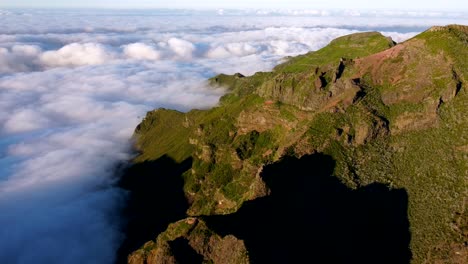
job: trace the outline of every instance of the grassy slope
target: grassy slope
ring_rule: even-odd
[[[180,162],[191,156],[192,149],[186,140],[190,131],[182,124],[186,121],[184,114],[174,110],[160,109],[156,111],[148,112],[145,118],[135,131],[138,136],[136,148],[142,152],[135,160],[136,163],[148,160],[155,160],[164,155],[168,155],[176,161]]]
[[[279,71],[289,73],[297,73],[306,71],[317,66],[321,66],[332,63],[336,63],[341,58],[355,58],[364,57],[387,49],[393,46],[394,44],[391,40],[384,37],[379,32],[367,32],[365,33],[359,33],[340,37],[332,41],[327,47],[314,52],[292,58],[287,62],[276,67],[274,71]]]
[[[295,58],[279,66],[271,73],[259,73],[250,77],[222,75],[212,79],[212,83],[229,87],[232,93],[223,97],[219,106],[207,111],[192,111],[186,114],[165,110],[157,110],[148,114],[137,132],[137,145],[142,152],[135,162],[154,159],[166,154],[180,161],[190,156],[194,157],[193,170],[185,175],[185,193],[193,203],[188,213],[192,215],[229,213],[238,209],[244,201],[267,194],[257,175],[258,169],[284,155],[293,154],[299,156],[316,151],[331,155],[338,162],[334,174],[352,188],[379,181],[395,188],[405,188],[409,194],[409,215],[412,237],[411,246],[414,264],[444,259],[455,262],[460,247],[466,239],[463,234],[467,185],[468,165],[468,121],[465,114],[468,109],[468,94],[466,88],[468,49],[466,28],[450,27],[426,32],[379,55],[356,59],[391,48],[392,43],[377,33],[356,34],[337,39],[324,49]],[[340,93],[317,103],[314,112],[300,110],[302,101],[290,99],[313,88],[311,82],[317,78],[315,70],[319,66],[328,76],[328,84],[316,94],[339,90],[339,82],[334,83],[331,76],[336,70],[336,65],[342,57],[358,60],[346,66],[342,79],[359,79],[360,97],[350,103],[343,99],[333,101]],[[281,91],[269,89],[265,84],[278,77],[282,78]],[[341,95],[356,99],[358,94],[345,87]]]

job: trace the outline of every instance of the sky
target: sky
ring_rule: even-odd
[[[158,0],[154,1],[148,0],[135,0],[131,1],[121,0],[81,0],[79,1],[71,0],[3,0],[0,3],[0,7],[42,7],[46,8],[53,7],[71,7],[104,8],[210,8],[208,9],[217,8],[353,8],[360,9],[364,8],[375,9],[409,9],[454,10],[468,10],[468,1],[464,0],[416,0],[412,1],[404,0],[371,1],[367,0],[356,0],[352,1],[346,0],[238,0],[234,1],[202,0],[197,1],[187,0],[180,0],[174,1]]]

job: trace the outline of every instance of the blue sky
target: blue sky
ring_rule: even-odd
[[[429,9],[448,10],[459,9],[468,10],[468,1],[464,0],[416,0],[412,1],[404,0],[379,1],[359,0],[350,1],[348,0],[238,0],[234,1],[202,0],[197,1],[189,0],[176,0],[174,1],[160,0],[153,1],[149,0],[135,0],[131,1],[121,0],[61,0],[0,0],[0,7],[74,7],[109,8],[201,8],[205,9],[218,8],[370,8],[381,9],[379,8],[392,9]]]

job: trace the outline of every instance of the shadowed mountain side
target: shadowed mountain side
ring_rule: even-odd
[[[166,229],[169,223],[185,218],[188,207],[188,203],[183,192],[183,180],[181,175],[192,166],[192,160],[188,159],[180,163],[176,163],[174,160],[167,156],[163,156],[155,161],[149,161],[136,164],[129,168],[124,174],[120,182],[120,186],[130,192],[130,198],[125,213],[128,223],[124,231],[126,238],[118,253],[118,263],[127,263],[127,257],[129,253],[141,247],[145,242],[155,239],[157,235]]]
[[[381,184],[374,184],[354,190],[349,189],[336,178],[332,176],[335,164],[330,156],[315,154],[300,158],[286,157],[280,161],[264,168],[262,177],[271,190],[272,195],[247,202],[234,214],[219,216],[207,216],[205,219],[209,227],[222,236],[232,234],[245,242],[252,263],[409,263],[411,258],[409,247],[410,237],[407,213],[408,196],[404,189],[392,190]]]
[[[189,241],[183,237],[179,237],[179,238],[169,242],[172,254],[173,254],[178,264],[194,264],[203,263],[203,256],[199,254],[189,245]]]

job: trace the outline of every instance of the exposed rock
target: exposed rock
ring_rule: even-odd
[[[319,90],[325,88],[327,86],[327,82],[324,76],[325,73],[322,73],[324,74],[320,74],[315,80],[314,83],[315,89]]]
[[[238,264],[249,263],[249,259],[243,242],[231,235],[221,237],[210,230],[202,220],[194,218],[188,218],[172,224],[171,224],[165,232],[159,235],[155,242],[151,241],[147,243],[139,250],[130,255],[128,259],[128,263],[133,264],[157,264],[162,263],[167,264],[186,263],[177,258],[186,258],[187,255],[174,254],[178,250],[182,251],[179,253],[191,254],[195,255],[188,261],[194,262],[196,258],[200,258],[200,261],[215,263],[226,264],[234,263]],[[180,249],[181,246],[188,248],[186,249]],[[193,253],[186,252],[192,250]]]
[[[240,73],[235,73],[234,76],[236,78],[241,79],[239,78],[244,78],[245,76]]]

